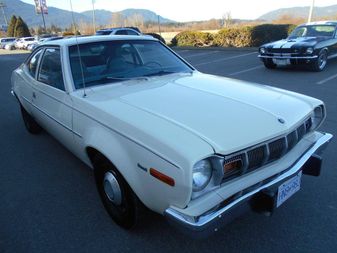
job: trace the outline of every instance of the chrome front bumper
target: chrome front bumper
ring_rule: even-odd
[[[221,204],[213,208],[201,215],[196,217],[194,216],[190,216],[180,212],[174,208],[169,208],[165,210],[164,215],[172,224],[185,231],[191,231],[204,233],[208,234],[218,230],[219,228],[248,210],[252,210],[252,200],[260,193],[271,188],[274,188],[289,178],[295,175],[305,167],[316,166],[316,164],[307,164],[312,163],[310,158],[314,157],[317,154],[321,154],[333,136],[325,132],[292,166],[284,170],[282,174],[268,183],[263,185],[256,189],[251,191],[232,201],[228,205],[226,200]]]
[[[318,57],[317,55],[311,56],[297,56],[277,55],[272,56],[264,55],[258,55],[258,57],[264,59],[262,58],[271,59],[286,59],[303,60],[308,60],[317,59]]]

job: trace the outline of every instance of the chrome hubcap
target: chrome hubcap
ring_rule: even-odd
[[[327,60],[326,54],[324,53],[320,55],[319,60],[319,65],[320,69],[323,69],[325,67]]]
[[[103,180],[104,191],[107,197],[113,204],[117,205],[121,205],[122,201],[122,196],[120,187],[118,182],[116,178],[112,172],[106,172]]]

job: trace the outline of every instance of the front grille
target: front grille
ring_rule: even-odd
[[[263,163],[263,162],[265,155],[265,147],[263,146],[261,146],[249,151],[248,152],[248,161],[249,165],[248,170],[252,170],[256,168],[261,166]]]
[[[270,153],[269,156],[269,160],[274,160],[280,158],[282,155],[286,150],[286,139],[284,138],[280,138],[268,144],[269,149]]]
[[[297,132],[296,130],[287,135],[288,149],[289,150],[290,150],[296,145],[297,141]]]
[[[272,48],[268,50],[268,53],[282,54],[286,54],[299,53],[294,51],[296,50],[289,48]]]
[[[311,117],[305,121],[292,132],[275,140],[269,141],[267,142],[252,148],[250,148],[234,155],[227,159],[225,159],[225,164],[233,161],[236,159],[240,159],[244,162],[244,166],[243,170],[235,174],[242,174],[250,172],[255,170],[282,157],[290,151],[304,136],[307,133],[311,130],[312,124]],[[224,177],[223,182],[228,180],[233,177],[228,178],[226,174]]]

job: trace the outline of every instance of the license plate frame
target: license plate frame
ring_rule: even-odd
[[[300,190],[302,174],[302,170],[301,169],[296,175],[279,185],[277,193],[276,206],[278,208],[280,206],[291,197],[298,191]]]
[[[285,66],[292,64],[290,63],[290,59],[281,59],[273,58],[273,63],[277,65],[284,66]]]

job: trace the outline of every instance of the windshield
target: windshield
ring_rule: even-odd
[[[302,26],[298,27],[290,34],[289,38],[308,37],[332,37],[334,33],[335,29],[335,26],[329,25],[310,25],[308,26]]]
[[[69,47],[69,53],[71,69],[74,83],[76,89],[83,88],[83,78],[86,86],[102,85],[102,84],[140,78],[182,72],[190,72],[194,70],[181,60],[167,48],[157,41],[133,40],[128,40],[124,41],[106,41],[83,44],[79,45],[79,49],[81,58],[79,57],[77,45]]]

